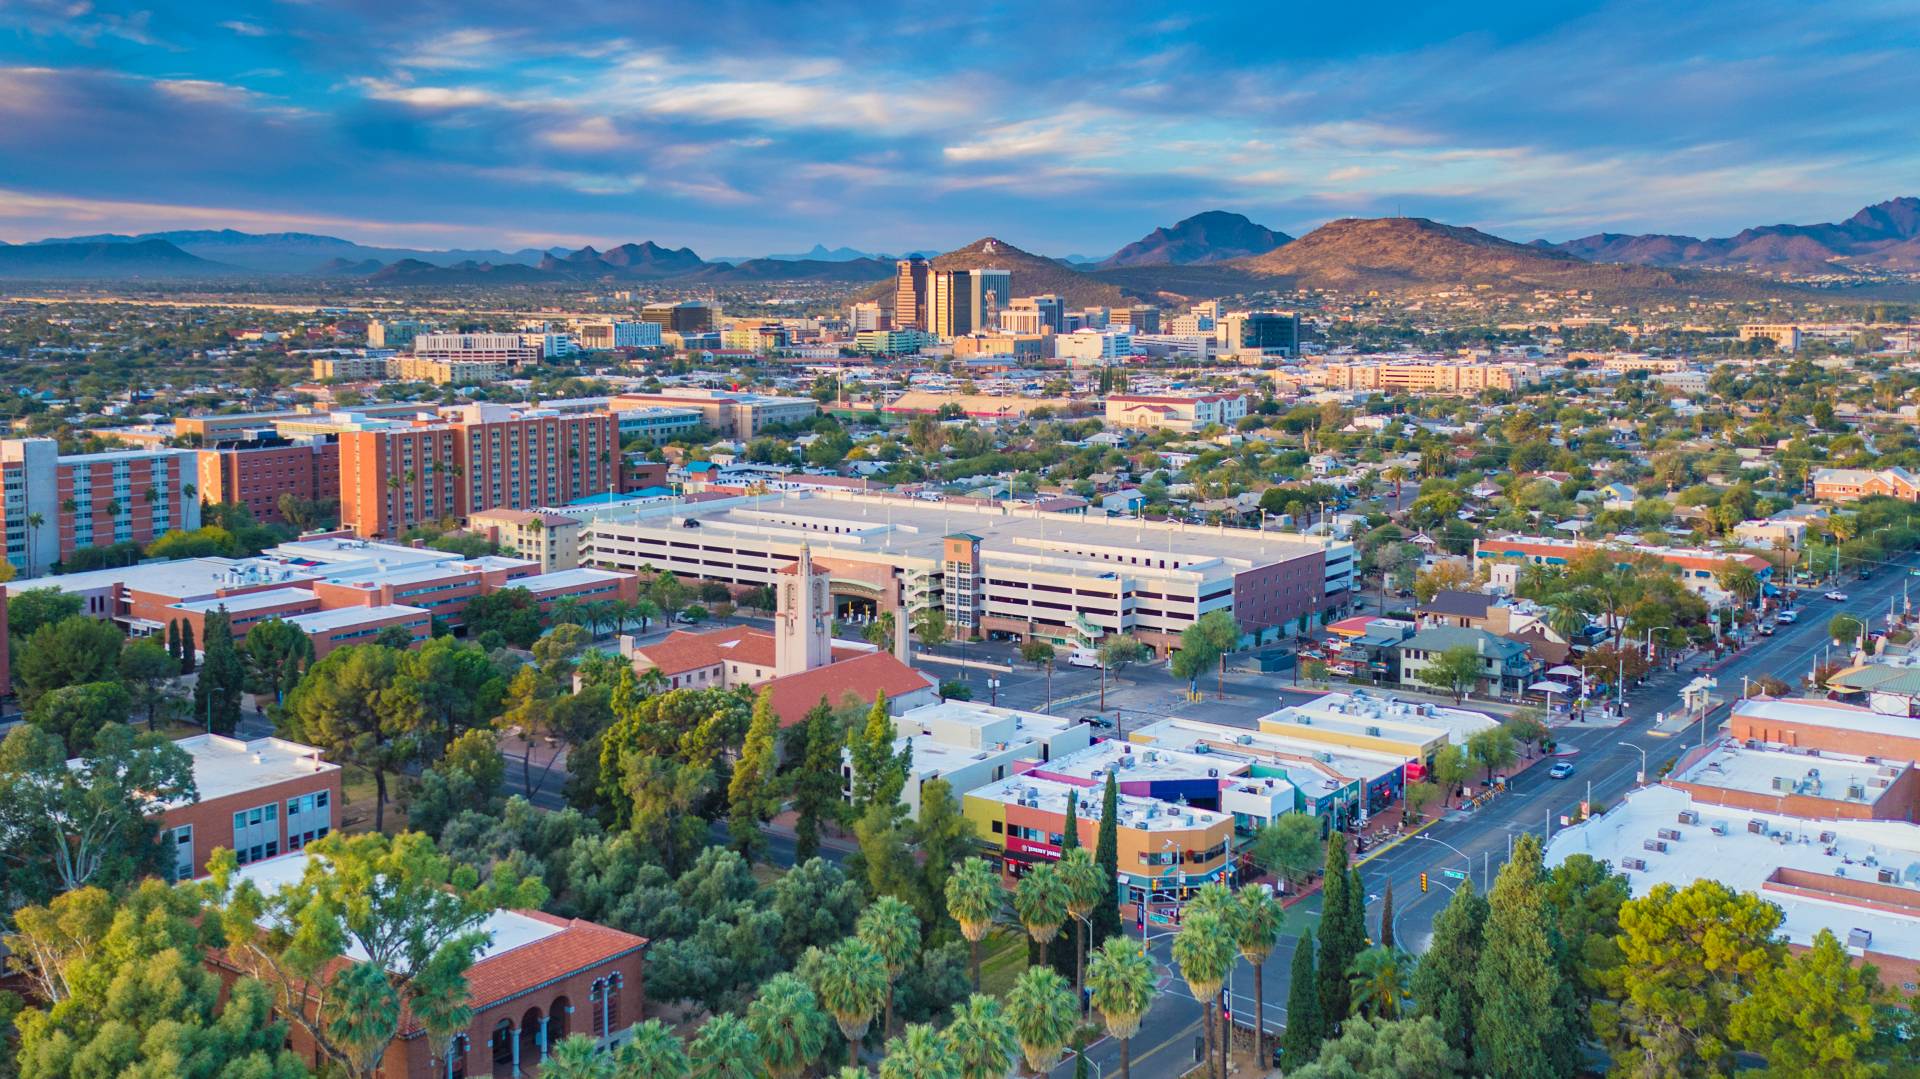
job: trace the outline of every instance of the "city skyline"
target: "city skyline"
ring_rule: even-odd
[[[1892,8],[1837,12],[1711,4],[1678,16],[1638,3],[1452,13],[1409,7],[1356,26],[1339,14],[1216,7],[1170,18],[1093,5],[1033,13],[990,9],[959,20],[934,10],[732,5],[699,14],[610,12],[591,4],[420,6],[234,4],[211,16],[196,5],[26,2],[0,12],[0,239],[188,228],[321,232],[379,245],[519,247],[653,239],[715,257],[845,244],[868,250],[947,249],[989,233],[1046,253],[1099,255],[1202,209],[1226,208],[1295,235],[1332,218],[1403,213],[1478,227],[1516,239],[1566,239],[1600,230],[1724,235],[1755,224],[1831,220],[1907,191],[1916,161],[1909,139],[1920,75],[1904,62],[1917,31]]]

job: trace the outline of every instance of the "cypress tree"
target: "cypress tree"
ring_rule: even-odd
[[[181,655],[181,648],[180,631],[178,619],[168,621],[166,637],[166,648],[169,655],[178,666]]]
[[[1311,930],[1305,930],[1297,941],[1291,966],[1286,1025],[1281,1038],[1282,1068],[1289,1073],[1315,1059],[1326,1034],[1325,1025],[1320,1008],[1320,995],[1315,972],[1314,939]]]
[[[1523,836],[1515,844],[1513,855],[1496,880],[1488,901],[1488,913],[1474,985],[1481,1002],[1475,1018],[1475,1068],[1499,1079],[1555,1079],[1573,1073],[1572,1045],[1578,1033],[1570,1028],[1565,1002],[1568,995],[1555,949],[1555,934],[1543,895],[1541,847],[1537,837]]]
[[[205,636],[205,660],[196,683],[194,703],[196,719],[209,725],[213,732],[231,735],[237,727],[240,717],[240,704],[246,676],[244,664],[237,652],[230,631],[230,618],[223,607],[207,614],[204,620]]]
[[[1072,983],[1075,979],[1077,970],[1075,947],[1078,937],[1070,918],[1068,923],[1047,945],[1047,964]],[[1061,846],[1061,855],[1080,846],[1077,831],[1077,791],[1069,790]],[[1089,921],[1094,918],[1090,912]]]
[[[1336,830],[1330,833],[1322,892],[1322,914],[1318,961],[1320,988],[1320,1010],[1328,1035],[1332,1034],[1350,1010],[1350,988],[1346,972],[1353,959],[1362,949],[1355,944],[1364,936],[1364,926],[1353,924],[1354,908],[1347,894],[1355,882],[1349,868],[1344,834]]]
[[[1090,952],[1106,940],[1123,934],[1119,905],[1117,834],[1118,796],[1116,777],[1110,769],[1103,796],[1101,817],[1094,857],[1105,879],[1113,882],[1114,894],[1112,901],[1096,904],[1090,917],[1091,931],[1087,945]]]
[[[181,667],[183,675],[193,673],[196,668],[197,662],[195,638],[193,628],[190,622],[182,622],[181,629]]]
[[[1345,895],[1349,908],[1349,915],[1345,924],[1352,934],[1348,940],[1350,951],[1348,957],[1349,963],[1368,947],[1370,942],[1367,934],[1365,909],[1367,898],[1367,892],[1360,871],[1355,869],[1349,871],[1349,882]]]
[[[1479,965],[1489,903],[1473,889],[1470,882],[1464,882],[1434,922],[1432,939],[1414,972],[1409,986],[1419,1016],[1433,1016],[1440,1024],[1447,1044],[1468,1048],[1475,1044],[1474,1018],[1479,1009],[1479,996],[1475,987],[1475,973]]]
[[[1384,888],[1380,918],[1380,930],[1376,938],[1379,946],[1390,950],[1395,947],[1393,923],[1393,896],[1392,883],[1389,879]]]

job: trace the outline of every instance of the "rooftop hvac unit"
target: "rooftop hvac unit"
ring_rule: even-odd
[[[1887,868],[1879,868],[1877,874],[1877,882],[1885,884],[1892,884],[1897,882],[1897,874],[1894,870]]]
[[[1792,792],[1794,788],[1794,784],[1788,777],[1780,776],[1774,776],[1771,781],[1772,789],[1778,792]]]
[[[1866,929],[1854,928],[1848,932],[1846,944],[1848,949],[1864,951],[1869,947],[1872,939],[1872,932]]]
[[[1866,797],[1867,787],[1857,782],[1849,785],[1847,796],[1849,800],[1863,801]]]
[[[1310,726],[1314,724],[1311,716],[1302,715],[1296,718],[1300,726]]]
[[[1686,825],[1699,825],[1699,815],[1697,811],[1693,810],[1683,810],[1678,815],[1678,823]]]
[[[1730,828],[1727,822],[1723,821],[1717,821],[1712,824],[1711,829],[1712,833],[1718,836],[1725,836],[1729,834]]]
[[[1208,768],[1207,773],[1209,778],[1218,778],[1219,774],[1219,770],[1216,768]]]
[[[1679,841],[1682,837],[1680,832],[1676,829],[1664,829],[1659,829],[1657,833],[1660,839],[1671,841]]]
[[[1667,853],[1667,844],[1665,840],[1661,839],[1648,839],[1643,842],[1643,849],[1649,851],[1659,853]]]
[[[1819,841],[1823,844],[1832,844],[1837,839],[1837,833],[1830,830],[1819,832]]]
[[[1890,786],[1890,780],[1886,777],[1877,775],[1869,778],[1868,785],[1877,789],[1884,789]]]
[[[1766,821],[1762,819],[1750,819],[1747,824],[1747,831],[1751,834],[1760,834],[1765,835],[1768,831],[1768,825]]]
[[[1623,859],[1621,863],[1624,869],[1639,871],[1646,871],[1647,867],[1647,862],[1643,859],[1635,857]]]
[[[1242,734],[1235,737],[1234,742],[1239,745],[1252,745],[1254,740],[1252,734]]]

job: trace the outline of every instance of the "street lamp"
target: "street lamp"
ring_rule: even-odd
[[[1646,783],[1647,767],[1647,758],[1645,748],[1630,742],[1622,740],[1619,744],[1635,749],[1641,754],[1642,765],[1640,770],[1635,781],[1642,786]]]
[[[1649,627],[1646,631],[1646,652],[1649,663],[1654,663],[1657,659],[1657,654],[1653,641],[1653,634],[1657,631],[1671,630],[1676,627],[1668,625],[1656,627]]]
[[[1467,878],[1471,879],[1471,857],[1452,845],[1429,834],[1419,833],[1416,838],[1426,840],[1440,845],[1462,858],[1466,866]],[[1482,889],[1486,888],[1485,874],[1483,873]]]

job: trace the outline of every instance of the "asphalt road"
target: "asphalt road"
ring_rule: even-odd
[[[1679,689],[1695,676],[1690,661],[1681,670],[1659,673],[1628,692],[1628,722],[1616,727],[1584,729],[1577,725],[1555,729],[1561,750],[1576,766],[1568,780],[1551,780],[1542,765],[1519,774],[1506,791],[1472,812],[1451,812],[1414,837],[1359,858],[1369,897],[1369,934],[1378,933],[1379,898],[1390,880],[1393,886],[1396,942],[1417,953],[1427,946],[1435,920],[1457,883],[1441,874],[1448,869],[1471,875],[1474,886],[1483,890],[1503,865],[1514,837],[1530,833],[1544,838],[1586,798],[1609,805],[1637,784],[1644,760],[1649,779],[1702,738],[1701,724],[1655,732],[1655,715],[1679,710]],[[1718,680],[1715,701],[1738,699],[1742,677],[1770,676],[1797,684],[1829,650],[1826,626],[1842,610],[1869,619],[1872,627],[1885,627],[1889,598],[1902,603],[1909,580],[1906,570],[1920,561],[1911,557],[1865,581],[1849,579],[1838,586],[1850,595],[1844,604],[1826,600],[1817,591],[1800,595],[1797,623],[1780,627],[1773,637],[1761,637],[1707,673]],[[1161,994],[1133,1042],[1133,1068],[1136,1079],[1170,1079],[1192,1066],[1193,1037],[1200,1032],[1200,1008],[1180,979],[1169,954],[1170,932],[1149,930],[1150,948],[1162,967]],[[1270,1034],[1282,1030],[1294,943],[1301,929],[1318,927],[1318,900],[1315,896],[1290,909],[1286,936],[1266,964],[1265,1025]],[[1242,961],[1231,982],[1234,1015],[1243,1023],[1255,1012],[1252,968]],[[1118,1070],[1119,1045],[1105,1039],[1089,1047],[1088,1059],[1104,1073]],[[1716,730],[1728,714],[1724,704],[1709,714],[1708,726]],[[1418,875],[1429,873],[1429,891],[1421,894]],[[1072,1073],[1070,1062],[1053,1072],[1062,1079]]]

